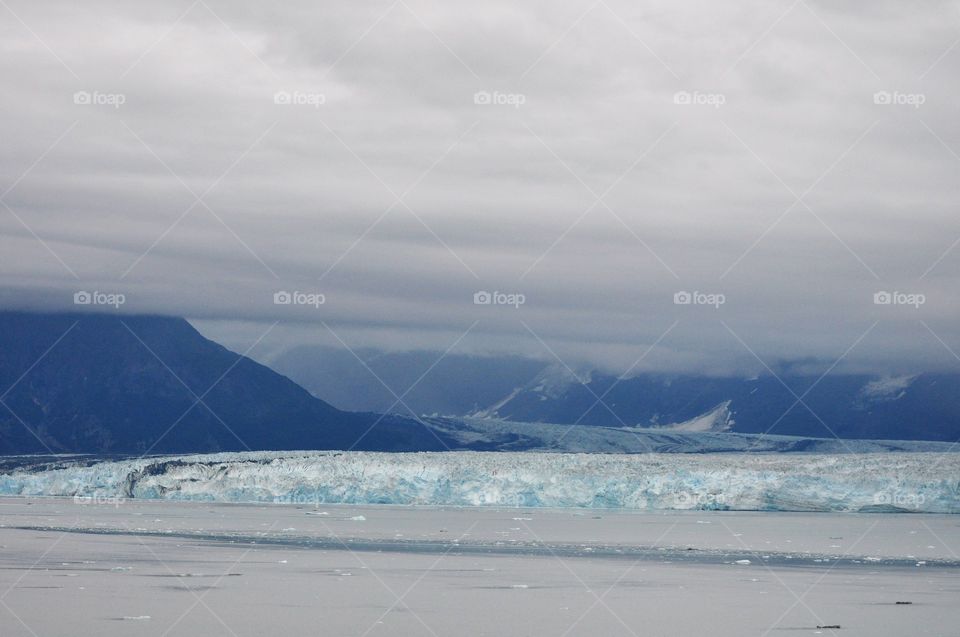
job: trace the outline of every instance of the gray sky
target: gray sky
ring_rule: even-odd
[[[956,3],[749,2],[575,3],[427,3],[414,0],[330,3],[169,2],[151,3],[5,0],[0,9],[0,194],[0,303],[7,308],[75,309],[73,293],[83,290],[125,294],[120,312],[157,312],[191,317],[205,333],[243,352],[276,321],[259,352],[301,342],[466,351],[509,351],[620,370],[676,369],[721,373],[759,370],[785,359],[811,359],[816,366],[887,371],[957,367],[960,258],[959,8]],[[281,290],[325,295],[323,305],[276,305],[272,295]],[[524,305],[474,305],[475,291],[522,293]],[[673,295],[684,291],[723,295],[723,305],[677,304]],[[880,291],[901,292],[887,305],[873,302]]]

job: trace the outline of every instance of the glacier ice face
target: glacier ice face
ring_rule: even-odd
[[[960,513],[960,454],[848,454],[844,455],[716,454],[692,455],[657,454],[637,455],[601,454],[454,452],[442,453],[298,452],[251,452],[168,457],[102,462],[86,466],[83,462],[46,470],[16,470],[0,475],[0,494],[62,496],[89,498],[155,498],[233,502],[319,503],[616,508],[644,510],[701,509],[776,511],[902,511]]]

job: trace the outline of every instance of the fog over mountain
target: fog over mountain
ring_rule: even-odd
[[[270,365],[334,406],[352,410],[392,412],[404,415],[470,417],[525,423],[546,423],[614,428],[642,428],[673,432],[724,432],[854,439],[916,439],[954,441],[960,438],[960,373],[934,373],[893,376],[856,374],[810,374],[808,362],[781,365],[774,371],[752,377],[713,377],[701,374],[644,373],[622,378],[590,368],[571,369],[561,364],[516,357],[487,357],[424,351],[388,353],[372,350],[350,353],[332,348],[299,347],[277,356]]]
[[[408,414],[408,408],[416,414],[465,415],[482,411],[503,398],[519,387],[525,386],[545,368],[545,362],[518,357],[489,357],[426,351],[391,353],[374,350],[347,351],[341,348],[312,347],[302,346],[285,352],[267,361],[272,368],[296,381],[317,396],[341,409],[380,412],[393,411]]]
[[[353,366],[321,349],[292,351],[284,363],[304,382],[325,378],[314,393],[334,395],[340,406],[351,400],[355,409],[376,408],[384,413],[342,411],[306,391],[289,378],[201,336],[186,320],[166,317],[0,312],[0,405],[0,455],[43,454],[27,463],[62,462],[52,454],[101,454],[147,456],[165,453],[315,449],[395,451],[519,451],[536,450],[625,453],[790,452],[856,453],[887,451],[954,451],[958,430],[960,375],[871,380],[849,376],[830,377],[793,391],[769,378],[747,380],[644,376],[620,380],[594,373],[571,375],[568,370],[518,358],[436,357],[436,352],[419,352],[401,356],[367,351]],[[366,373],[390,394],[388,405],[363,377]],[[522,385],[524,373],[540,368],[533,379]],[[434,412],[421,418],[413,406]],[[811,380],[786,376],[792,384]],[[11,458],[14,467],[25,459]]]
[[[711,3],[437,3],[365,1],[328,6],[302,1],[270,5],[245,1],[156,4],[9,0],[0,13],[0,136],[0,304],[4,309],[75,310],[73,294],[83,291],[125,295],[116,313],[186,316],[206,335],[235,349],[275,354],[296,345],[517,355],[609,371],[752,375],[785,361],[809,360],[814,373],[908,374],[957,370],[960,263],[960,125],[957,121],[960,13],[955,3]],[[499,292],[488,305],[473,303],[480,292]],[[292,293],[288,304],[273,301],[283,291]]]
[[[442,0],[0,0],[0,637],[172,635],[532,635],[956,635],[960,491],[960,1],[746,0]]]

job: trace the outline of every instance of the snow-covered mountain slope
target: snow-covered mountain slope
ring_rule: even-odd
[[[719,432],[729,430],[735,422],[730,409],[730,400],[723,402],[713,409],[701,415],[683,422],[667,425],[661,428],[675,431],[700,432]]]
[[[860,391],[859,397],[864,404],[887,402],[901,399],[905,396],[908,389],[917,377],[914,375],[904,375],[906,376],[889,377],[885,377],[875,380],[866,383]]]
[[[155,498],[236,502],[245,501],[307,504],[352,503],[436,505],[627,508],[645,510],[672,509],[718,509],[772,511],[910,511],[959,513],[960,454],[768,455],[636,455],[513,453],[250,452],[113,461],[90,464],[71,458],[55,468],[14,470],[0,476],[0,494],[66,496],[96,502],[108,498]]]

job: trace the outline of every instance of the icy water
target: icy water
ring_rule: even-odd
[[[118,500],[103,502],[57,498],[4,498],[0,500],[0,630],[3,635],[524,635],[954,635],[959,624],[960,562],[957,557],[960,519],[951,515],[711,512],[640,512],[558,509],[323,505],[313,506]]]

